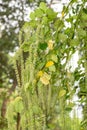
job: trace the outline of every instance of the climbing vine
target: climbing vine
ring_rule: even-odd
[[[66,117],[68,121],[70,118],[69,113],[75,105],[72,101],[73,96],[76,91],[75,85],[76,77],[77,79],[76,73],[76,69],[74,73],[71,68],[73,67],[69,63],[73,55],[77,50],[82,52],[81,59],[85,52],[84,61],[86,60],[86,49],[84,50],[84,46],[86,48],[86,38],[87,34],[86,25],[82,26],[80,17],[87,18],[87,12],[85,4],[87,2],[83,1],[82,3],[71,1],[67,7],[64,7],[62,12],[61,17],[58,17],[58,13],[57,13],[52,9],[48,7],[45,3],[41,2],[40,6],[36,10],[30,14],[30,21],[25,23],[20,31],[19,36],[19,48],[15,55],[14,60],[14,66],[18,83],[17,89],[11,98],[8,107],[7,111],[8,127],[9,130],[15,129],[20,130],[26,130],[24,129],[31,130],[52,130],[56,129],[61,128],[61,130],[68,129]],[[65,22],[69,23],[71,27],[66,27]],[[69,12],[69,8],[73,9]],[[85,98],[87,101],[87,93]],[[79,81],[81,76],[80,75],[78,79]],[[87,69],[86,66],[85,64],[85,69]],[[74,3],[76,5],[74,8]],[[71,123],[73,122],[71,119]],[[78,129],[79,130],[79,126]]]

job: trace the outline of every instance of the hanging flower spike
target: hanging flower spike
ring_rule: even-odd
[[[55,63],[52,61],[48,61],[45,66],[45,67],[49,67],[53,65]]]
[[[53,45],[54,41],[50,40],[48,42],[48,47],[51,51],[53,49]]]

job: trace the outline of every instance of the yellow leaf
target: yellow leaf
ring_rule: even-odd
[[[40,79],[40,80],[44,85],[48,85],[49,83],[49,81],[50,80],[46,79],[46,77],[42,76]]]
[[[51,51],[53,49],[53,45],[54,41],[50,40],[48,42],[48,47]]]
[[[49,81],[51,77],[50,75],[49,75],[45,72],[41,78],[40,76],[40,80],[44,85],[48,85],[50,82]]]
[[[43,71],[39,71],[37,74],[38,77],[41,77],[43,75]]]
[[[43,76],[47,78],[49,81],[51,77],[52,76],[48,75],[45,71]]]
[[[45,66],[45,67],[49,67],[53,65],[55,63],[52,61],[48,61]]]

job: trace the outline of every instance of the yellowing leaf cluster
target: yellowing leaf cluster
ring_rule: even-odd
[[[55,63],[52,61],[48,61],[45,66],[45,67],[49,67],[53,65]]]
[[[46,72],[43,74],[44,75],[40,77],[40,81],[45,85],[48,85],[50,82],[49,81],[51,77],[52,76],[48,75]]]
[[[41,77],[43,75],[43,71],[39,71],[37,74],[37,77]]]

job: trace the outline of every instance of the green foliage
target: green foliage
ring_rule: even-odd
[[[61,90],[59,93],[59,97],[58,95],[59,98],[63,97],[66,93],[66,90],[62,89],[64,90]]]
[[[71,130],[75,129],[80,130],[79,121],[75,116],[72,120],[69,115],[75,105],[71,100],[77,89],[74,88],[76,80],[80,86],[80,91],[82,91],[81,87],[84,86],[86,95],[84,95],[87,100],[87,89],[83,82],[83,78],[82,71],[77,71],[72,72],[71,67],[69,64],[73,54],[77,51],[80,52],[81,50],[81,59],[84,54],[83,62],[86,61],[86,39],[87,41],[86,35],[87,33],[83,26],[80,26],[80,17],[83,11],[84,5],[85,7],[85,2],[81,4],[79,9],[74,12],[72,17],[66,18],[66,16],[71,15],[65,7],[63,11],[64,11],[65,15],[60,18],[57,17],[57,13],[53,11],[53,10],[46,6],[46,4],[42,2],[36,10],[30,14],[30,21],[25,23],[20,31],[19,36],[19,44],[20,46],[18,51],[15,56],[14,60],[14,64],[18,85],[20,98],[15,96],[15,99],[9,104],[7,113],[8,125],[9,130],[11,129],[15,129],[16,125],[15,126],[16,122],[15,118],[17,118],[17,113],[20,113],[21,119],[19,126],[23,129],[37,130],[41,129],[50,130],[59,129],[59,125],[62,130]],[[72,13],[74,10],[74,5],[76,1],[71,1],[68,6],[68,8],[72,8]],[[65,28],[65,21],[71,24],[71,28]],[[82,124],[86,124],[86,111],[84,108],[84,123]],[[86,64],[84,64],[85,73],[87,70]],[[78,65],[79,69],[80,70],[82,63]],[[76,126],[74,120],[74,118],[77,122]],[[84,77],[87,78],[87,72]],[[84,125],[84,130],[87,127]],[[75,16],[78,14],[78,17],[73,17]],[[86,103],[86,99],[84,102]],[[87,83],[86,80],[85,84]],[[20,68],[20,72],[19,69],[17,69]],[[69,122],[70,126],[68,124]]]

